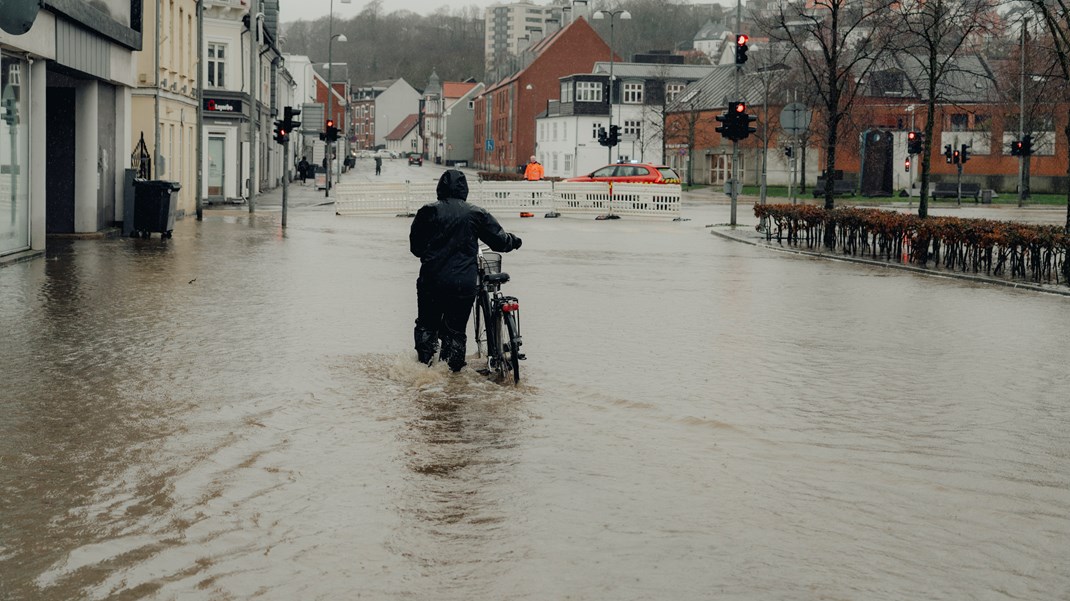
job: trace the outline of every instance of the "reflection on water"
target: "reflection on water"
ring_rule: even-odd
[[[605,599],[1058,599],[1070,589],[1070,569],[1063,560],[1070,535],[1070,423],[1066,299],[775,253],[711,237],[702,224],[725,222],[727,208],[691,208],[690,222],[501,219],[525,239],[525,248],[504,260],[524,309],[527,356],[519,388],[416,364],[411,345],[417,263],[406,251],[407,219],[340,219],[326,212],[297,212],[283,237],[273,214],[180,221],[172,239],[51,242],[48,259],[0,268],[0,599]]]

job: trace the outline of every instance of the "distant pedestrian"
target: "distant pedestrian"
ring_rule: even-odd
[[[302,184],[304,184],[309,175],[310,165],[308,161],[306,156],[302,156],[302,157],[298,164],[298,174],[301,180]]]
[[[544,175],[544,168],[537,160],[536,156],[532,155],[524,173],[525,179],[529,181],[538,181],[543,179]]]
[[[381,173],[382,162],[382,158],[376,155],[375,160],[375,175],[380,175]]]

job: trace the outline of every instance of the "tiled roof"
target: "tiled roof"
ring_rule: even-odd
[[[459,98],[463,96],[478,84],[473,82],[443,82],[443,98]]]
[[[397,125],[390,133],[385,136],[385,140],[401,140],[417,125],[419,118],[418,114],[410,114]]]

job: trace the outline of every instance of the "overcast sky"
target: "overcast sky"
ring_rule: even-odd
[[[483,9],[492,4],[501,3],[503,0],[383,0],[383,10],[388,13],[403,9],[422,14],[429,14],[446,5],[451,8],[473,6]],[[286,22],[301,19],[312,20],[329,15],[332,0],[286,0],[281,3],[281,21]],[[352,0],[348,3],[344,3],[340,0],[333,0],[333,10],[336,18],[348,19],[358,14],[368,2],[368,0]],[[550,5],[549,0],[534,0],[535,4]],[[718,0],[703,0],[703,2],[718,2]],[[687,3],[696,3],[692,0]],[[720,0],[723,4],[726,0]]]

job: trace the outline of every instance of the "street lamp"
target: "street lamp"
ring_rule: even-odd
[[[328,61],[327,65],[328,71],[327,94],[328,98],[327,111],[327,119],[333,119],[333,59],[333,43],[336,39],[343,44],[348,41],[344,34],[335,34],[330,37],[328,45]],[[329,198],[329,193],[331,185],[331,178],[332,154],[333,144],[330,142],[325,142],[326,146],[325,150],[327,159],[326,174],[326,183],[325,196]]]
[[[607,132],[612,130],[613,117],[612,110],[612,89],[614,78],[613,72],[614,60],[614,26],[615,18],[619,18],[622,20],[631,20],[631,15],[627,10],[621,9],[616,10],[601,10],[597,11],[592,15],[593,19],[598,20],[605,19],[608,15],[609,19],[611,32],[610,51],[610,67],[608,97],[609,117],[609,128],[607,128]],[[610,164],[614,163],[613,158],[614,147],[609,145],[608,152],[608,161]]]

